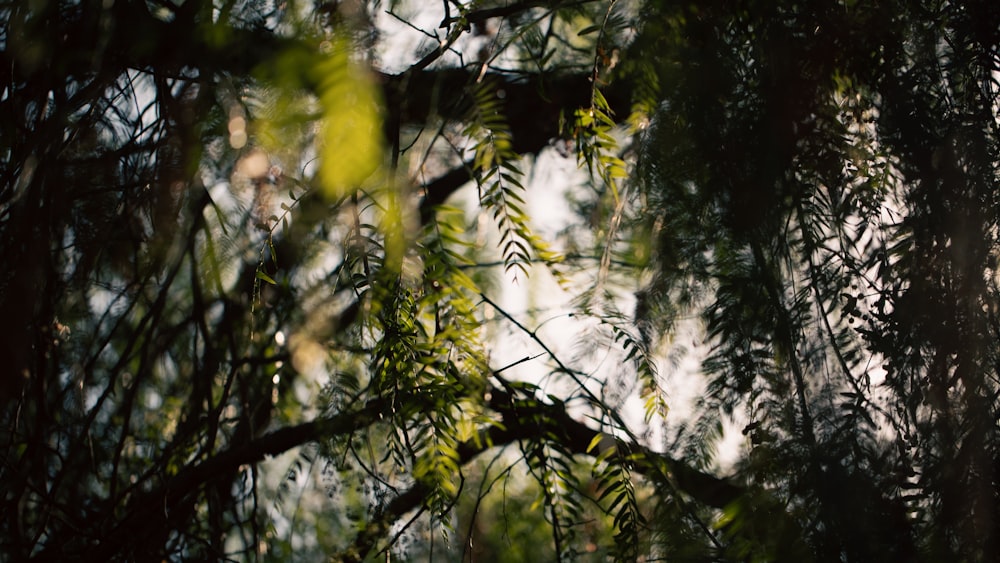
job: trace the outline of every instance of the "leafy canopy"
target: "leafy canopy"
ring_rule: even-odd
[[[997,248],[998,83],[1000,11],[992,2],[757,1],[727,2],[341,2],[16,0],[0,5],[0,232],[0,314],[12,328],[2,342],[3,550],[17,560],[275,559],[582,560],[992,560],[997,554]],[[555,191],[566,199],[571,219],[557,230],[536,202]],[[509,307],[510,287],[538,291],[538,311]],[[545,162],[573,161],[580,175],[550,175]],[[701,390],[692,406],[675,403],[692,378]],[[552,294],[572,296],[569,308],[548,308]],[[724,465],[723,438],[740,441]]]

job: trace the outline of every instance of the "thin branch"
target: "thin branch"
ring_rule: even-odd
[[[389,400],[379,399],[370,401],[362,408],[275,431],[225,451],[198,464],[185,468],[157,489],[132,499],[130,512],[122,518],[119,525],[104,536],[112,539],[93,549],[84,560],[99,562],[109,560],[128,552],[128,548],[142,541],[158,529],[163,529],[185,512],[182,508],[198,490],[244,465],[256,464],[268,457],[275,456],[299,446],[333,436],[348,434],[377,422],[381,413],[388,412]],[[38,555],[40,560],[57,559],[62,545],[54,541]]]
[[[516,15],[534,8],[544,7],[552,11],[557,9],[581,6],[597,0],[580,0],[573,2],[548,2],[544,0],[528,0],[508,5],[471,11],[463,15],[450,17],[446,14],[445,18],[439,26],[446,27],[457,22],[476,23],[481,23],[493,18],[504,18]]]
[[[496,388],[491,388],[489,406],[502,416],[503,426],[491,426],[480,431],[480,436],[458,446],[459,464],[465,465],[487,450],[524,440],[550,439],[554,436],[561,440],[566,449],[577,455],[597,456],[611,448],[630,452],[634,469],[652,479],[669,481],[675,489],[697,501],[715,508],[724,508],[742,497],[745,492],[743,488],[727,480],[696,470],[666,455],[593,429],[571,417],[562,405],[550,405],[531,400],[516,400],[509,392]],[[427,484],[417,483],[386,505],[359,534],[351,546],[332,558],[332,562],[361,563],[395,521],[425,503],[431,491]]]

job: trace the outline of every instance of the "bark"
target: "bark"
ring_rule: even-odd
[[[387,400],[372,400],[360,409],[273,431],[243,445],[235,446],[182,471],[151,492],[138,495],[129,503],[130,508],[114,528],[99,535],[106,540],[83,550],[81,545],[53,542],[34,559],[41,560],[68,560],[73,555],[85,553],[84,561],[104,561],[136,555],[159,530],[171,529],[176,514],[187,515],[190,502],[194,501],[201,490],[213,484],[218,476],[230,475],[241,467],[323,439],[352,433],[377,422],[391,407]],[[596,455],[609,446],[630,454],[636,471],[654,480],[668,479],[678,491],[696,501],[713,507],[722,508],[740,498],[745,490],[731,481],[695,469],[670,456],[596,430],[574,419],[561,404],[544,404],[532,400],[516,399],[504,390],[492,388],[489,406],[503,419],[503,425],[484,428],[482,440],[464,443],[458,448],[460,465],[465,465],[487,450],[521,441],[558,438],[564,448],[576,455]],[[427,484],[417,483],[387,504],[359,533],[351,547],[333,559],[344,561],[363,561],[396,520],[425,504],[431,490]],[[590,450],[590,444],[599,438],[599,447]]]
[[[574,419],[561,404],[544,404],[531,399],[517,399],[503,389],[491,388],[489,406],[502,418],[503,424],[483,429],[480,439],[462,444],[459,448],[459,463],[464,466],[487,450],[519,442],[552,439],[559,439],[564,449],[581,456],[595,456],[612,447],[628,455],[635,471],[654,481],[668,480],[673,489],[700,503],[717,508],[723,508],[740,499],[745,493],[744,489],[730,481],[692,468],[668,455],[594,429]],[[331,560],[343,563],[359,563],[365,560],[394,522],[410,512],[423,506],[432,490],[425,484],[417,483],[391,501],[361,530],[352,545]]]
[[[564,123],[572,123],[575,111],[590,108],[593,83],[589,72],[574,74],[505,74],[489,72],[481,75],[479,66],[407,72],[396,75],[380,75],[379,80],[389,116],[386,123],[390,127],[422,126],[435,117],[446,120],[463,121],[470,110],[470,91],[473,86],[483,81],[491,85],[495,95],[502,100],[503,113],[513,138],[512,147],[520,155],[536,154],[559,139],[571,138],[573,131],[560,130]],[[421,220],[426,223],[431,217],[433,207],[442,204],[459,188],[472,179],[472,167],[463,164],[422,185],[425,195],[420,207]],[[602,86],[602,91],[614,114],[620,116],[629,115],[633,84],[625,80]],[[395,138],[399,132],[387,131],[387,138]]]

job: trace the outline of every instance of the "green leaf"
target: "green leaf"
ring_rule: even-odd
[[[602,438],[602,434],[598,433],[592,439],[586,448],[586,452],[589,453],[601,442]]]

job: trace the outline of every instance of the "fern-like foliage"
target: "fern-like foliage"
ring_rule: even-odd
[[[532,233],[525,207],[523,179],[524,175],[518,164],[519,157],[513,149],[511,135],[503,114],[503,100],[497,94],[498,88],[492,79],[484,79],[471,86],[472,105],[464,132],[465,137],[475,140],[472,147],[474,175],[479,189],[480,203],[486,211],[491,212],[500,232],[499,247],[506,271],[527,275],[533,253],[546,262],[553,262],[558,258],[540,238]]]
[[[614,537],[615,543],[614,556],[617,561],[631,561],[638,558],[640,551],[640,536],[645,531],[646,523],[645,517],[642,513],[636,493],[636,478],[632,470],[631,453],[612,447],[596,453],[592,470],[599,491],[598,502],[605,502],[605,510],[612,516],[615,532]],[[600,441],[595,441],[590,446],[592,450],[600,445]]]

